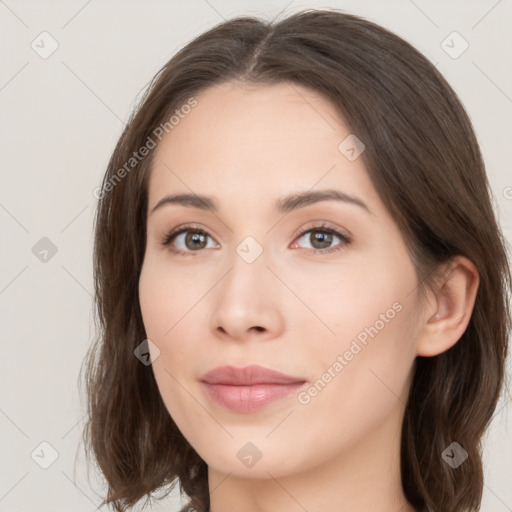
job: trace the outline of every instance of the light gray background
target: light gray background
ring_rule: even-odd
[[[509,54],[512,43],[512,2],[507,0],[451,1],[402,0],[390,1],[333,1],[329,2],[192,0],[182,1],[0,1],[0,121],[1,161],[0,216],[2,259],[0,270],[0,305],[2,332],[0,407],[0,512],[95,511],[103,485],[93,477],[91,487],[87,481],[82,450],[78,452],[77,473],[72,473],[84,416],[77,389],[78,370],[93,335],[92,312],[92,224],[96,201],[92,192],[99,184],[116,141],[142,89],[166,61],[192,38],[219,22],[239,14],[263,14],[266,18],[281,17],[305,7],[337,7],[374,20],[410,41],[440,69],[465,104],[479,137],[495,199],[495,208],[509,243],[512,238],[512,178],[511,173],[512,83]],[[512,444],[508,421],[512,413],[511,396],[503,396],[485,442],[485,491],[482,510],[488,512],[512,512]],[[469,43],[469,48],[455,60],[440,45],[455,30]],[[49,237],[58,252],[43,263],[31,250],[42,237]],[[49,50],[50,38],[41,43],[42,31],[47,31],[60,46],[45,60],[31,48],[32,42]],[[51,450],[40,443],[46,441],[59,455],[47,470],[37,464],[51,461]],[[169,500],[152,510],[178,510]],[[460,50],[460,39],[448,44]]]

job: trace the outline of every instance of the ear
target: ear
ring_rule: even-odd
[[[461,338],[467,327],[472,314],[479,284],[479,275],[475,266],[467,257],[457,256],[450,262],[447,273],[442,278],[441,285],[436,293],[432,292],[429,296],[428,304],[420,316],[421,323],[417,341],[416,350],[418,356],[431,357],[444,352],[450,348]]]

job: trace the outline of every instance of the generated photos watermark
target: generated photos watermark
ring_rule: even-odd
[[[322,375],[321,377],[305,390],[298,393],[297,398],[300,404],[305,405],[309,404],[313,398],[319,394],[354,358],[358,354],[368,345],[369,337],[373,340],[380,332],[403,308],[401,302],[395,301],[390,309],[389,307],[385,313],[381,313],[378,320],[375,321],[373,325],[364,329],[352,340],[349,348],[343,354],[339,354],[333,362]]]
[[[143,160],[157,144],[156,140],[161,141],[165,133],[169,133],[179,124],[181,120],[185,118],[198,103],[194,97],[190,97],[187,101],[180,109],[175,110],[172,116],[165,122],[156,127],[147,138],[145,144],[132,153],[132,156],[104,183],[102,187],[96,187],[93,191],[93,196],[97,199],[103,199],[106,194],[114,189],[115,186]]]

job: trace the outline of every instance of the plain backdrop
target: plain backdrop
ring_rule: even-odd
[[[0,221],[1,237],[0,298],[2,353],[0,360],[0,512],[95,511],[104,485],[93,474],[89,484],[80,441],[84,412],[77,389],[78,370],[93,336],[92,309],[92,225],[97,201],[92,193],[100,182],[115,143],[139,95],[154,74],[182,46],[217,23],[241,14],[258,14],[267,19],[280,18],[307,7],[340,8],[373,20],[408,40],[439,68],[463,101],[474,124],[482,149],[494,195],[495,209],[509,244],[512,236],[512,177],[511,172],[512,76],[510,69],[512,6],[511,0],[445,1],[407,0],[383,1],[234,1],[220,0],[152,1],[26,1],[0,0],[0,134],[1,154]],[[512,408],[511,396],[502,397],[484,444],[486,482],[482,510],[486,512],[512,512],[512,438],[508,424]],[[176,497],[154,506],[152,510],[178,510]]]

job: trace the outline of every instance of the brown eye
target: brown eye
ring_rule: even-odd
[[[313,247],[313,248],[318,249],[322,249],[327,248],[332,244],[333,234],[320,231],[311,231],[309,235],[309,241]]]
[[[187,248],[191,250],[196,250],[201,249],[206,247],[207,234],[196,232],[187,231],[184,239],[184,243]]]
[[[305,249],[316,251],[322,254],[328,253],[343,249],[343,248],[351,243],[351,241],[349,237],[328,226],[318,226],[316,227],[310,228],[302,232],[299,236],[297,244],[303,239],[311,245]],[[332,245],[336,240],[337,238],[339,241],[336,245]]]
[[[211,238],[207,233],[202,230],[196,229],[189,227],[183,227],[168,234],[167,234],[161,242],[162,245],[169,246],[172,251],[181,254],[195,252],[208,248],[212,248],[212,245],[208,246],[208,239]]]

